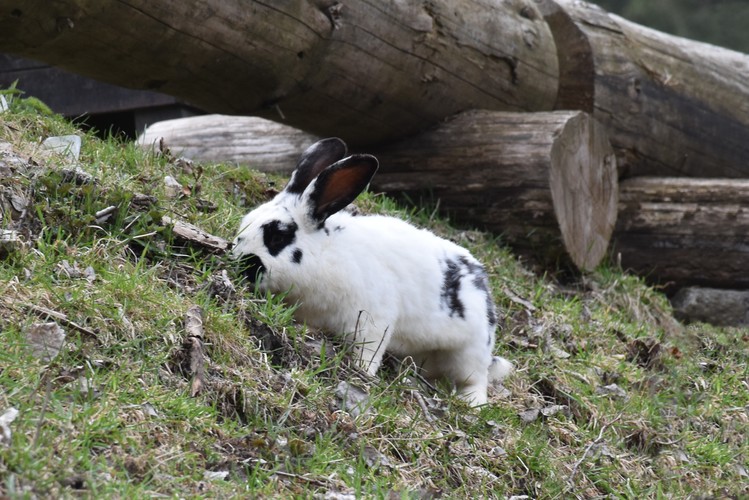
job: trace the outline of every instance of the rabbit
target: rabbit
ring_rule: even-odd
[[[474,406],[486,404],[488,383],[500,380],[512,372],[512,363],[493,354],[497,317],[484,268],[467,250],[424,229],[420,229],[398,218],[379,215],[355,215],[344,209],[366,188],[378,169],[378,161],[373,155],[357,154],[346,157],[346,144],[338,138],[328,138],[315,143],[303,153],[285,188],[271,200],[245,215],[232,245],[232,256],[241,262],[244,276],[262,291],[286,292],[286,302],[297,304],[295,318],[329,333],[342,335],[351,343],[357,361],[370,375],[375,376],[386,350],[401,358],[410,356],[428,378],[445,377],[455,384],[459,396]]]

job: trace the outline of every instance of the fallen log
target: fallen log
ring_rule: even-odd
[[[623,266],[670,290],[685,286],[699,286],[734,289],[749,289],[749,180],[725,179],[657,178],[643,177],[624,180],[620,184],[619,217],[612,242],[614,255],[619,254]]]
[[[426,195],[439,199],[439,206],[457,221],[500,233],[515,247],[541,257],[545,261],[563,259],[584,270],[592,270],[604,256],[616,220],[617,200],[617,177],[615,156],[602,127],[583,112],[511,113],[485,111],[472,111],[463,113],[418,136],[374,151],[380,162],[380,170],[372,182],[374,189],[392,193],[404,193],[413,198]]]
[[[291,173],[302,151],[320,138],[295,128],[257,117],[241,117],[221,115],[206,115],[163,121],[149,126],[136,142],[145,149],[158,148],[162,138],[172,154],[203,162],[225,162],[246,165],[265,172]]]
[[[607,13],[597,6],[575,0],[539,0],[538,4],[553,33],[559,55],[560,83],[555,109],[578,109],[590,113],[606,127],[617,154],[622,174],[627,176],[648,175],[708,177],[749,177],[749,55],[655,31]]]
[[[326,0],[290,0],[286,2],[169,0],[59,0],[51,3],[46,0],[0,0],[0,50],[50,63],[92,78],[127,87],[153,90],[172,95],[208,112],[266,116],[321,136],[338,135],[351,144],[370,144],[409,135],[459,111],[476,108],[520,111],[551,109],[557,90],[557,57],[550,31],[531,1],[448,0],[439,2],[380,2],[349,0],[343,3]]]

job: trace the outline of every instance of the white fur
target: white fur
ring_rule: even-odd
[[[488,320],[495,310],[486,290],[475,284],[483,270],[466,249],[397,218],[376,215],[354,216],[343,210],[328,216],[323,227],[310,217],[311,193],[318,187],[315,179],[301,195],[284,191],[271,201],[258,207],[244,217],[233,247],[233,256],[258,255],[267,269],[259,283],[261,289],[273,292],[288,292],[287,301],[298,304],[296,318],[320,329],[343,335],[350,340],[363,367],[372,375],[378,371],[385,350],[401,357],[411,356],[428,377],[445,376],[455,383],[461,396],[474,405],[486,404],[488,383],[506,377],[512,370],[511,362],[492,355],[496,327]],[[262,226],[270,221],[298,225],[293,242],[273,257],[264,244]],[[467,264],[451,275],[456,279],[460,273],[458,286],[446,287],[446,262],[459,260]],[[453,292],[462,307],[463,318],[449,304],[449,299],[444,297],[447,288]],[[292,262],[294,251],[302,251],[301,263]]]

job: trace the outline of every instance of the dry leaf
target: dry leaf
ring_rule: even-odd
[[[45,362],[49,362],[57,357],[64,344],[66,335],[63,329],[55,322],[49,322],[47,323],[36,323],[30,326],[26,332],[26,338],[34,356]]]

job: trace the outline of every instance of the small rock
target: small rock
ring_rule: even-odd
[[[704,322],[719,326],[735,326],[739,327],[749,325],[749,291],[743,290],[728,290],[698,287],[688,287],[679,290],[671,300],[674,311],[674,315],[677,319],[687,322]]]
[[[371,468],[376,467],[381,465],[386,467],[390,467],[392,465],[388,457],[381,453],[373,447],[368,446],[364,448],[363,453],[364,460],[366,465]]]
[[[22,214],[26,209],[29,203],[24,195],[16,192],[12,192],[10,197],[10,201],[13,209]]]
[[[749,472],[745,466],[739,463],[738,463],[734,465],[734,466],[737,473],[740,477],[749,478]]]
[[[545,417],[549,417],[561,412],[565,413],[569,413],[569,408],[565,405],[550,405],[540,410],[541,414]]]
[[[204,479],[208,481],[219,480],[226,480],[229,475],[229,471],[204,471],[204,476],[203,474]]]
[[[165,176],[164,179],[165,191],[165,195],[169,198],[176,198],[183,193],[183,187],[177,180],[170,176]]]
[[[519,413],[519,415],[523,423],[531,423],[538,419],[540,413],[540,409],[529,409]]]
[[[616,384],[612,384],[604,386],[600,386],[596,388],[596,393],[600,395],[605,395],[622,398],[626,398],[627,394],[625,390],[620,387]]]
[[[141,406],[145,414],[150,417],[156,418],[160,417],[157,411],[153,405],[148,402],[146,402],[141,404]]]
[[[324,494],[316,494],[314,498],[321,500],[356,500],[357,496],[352,493],[347,493],[335,491],[328,491]]]
[[[26,338],[34,356],[45,362],[50,362],[58,355],[64,344],[66,335],[63,329],[55,322],[49,322],[47,323],[36,323],[30,326],[26,332]]]
[[[675,459],[676,460],[683,463],[690,463],[691,461],[686,453],[682,450],[676,449],[678,450],[674,450],[673,455]]]
[[[571,357],[571,354],[565,351],[557,346],[553,342],[548,344],[547,350],[554,358],[561,359],[567,359]]]
[[[369,399],[368,395],[364,390],[345,381],[341,381],[336,388],[335,393],[340,400],[342,409],[349,412],[353,417],[357,417],[368,409],[367,404]]]
[[[10,425],[16,418],[20,412],[15,408],[11,407],[4,412],[0,417],[0,445],[10,445],[12,436]]]
[[[497,458],[504,457],[508,455],[507,451],[503,448],[499,446],[497,446],[492,448],[488,451],[489,456]]]
[[[23,241],[21,240],[20,236],[16,231],[10,230],[0,229],[0,258],[10,255],[20,250],[23,246]]]
[[[65,157],[74,162],[77,161],[80,155],[81,143],[81,137],[77,135],[66,135],[62,136],[56,136],[45,139],[42,144],[42,147],[53,152],[60,154]]]

